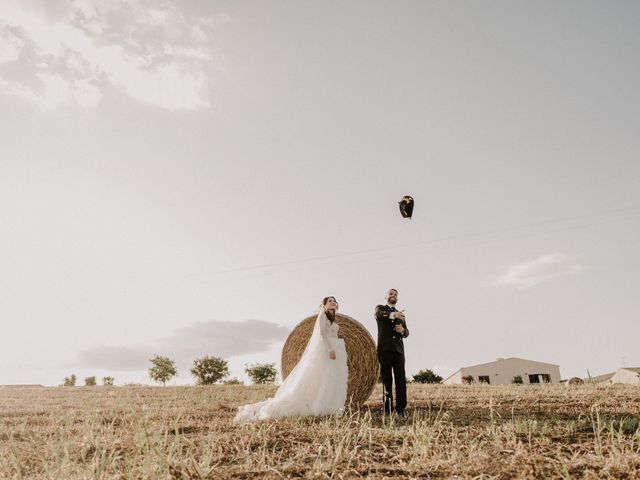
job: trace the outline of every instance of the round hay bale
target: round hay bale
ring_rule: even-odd
[[[582,385],[584,384],[584,380],[578,377],[573,377],[569,379],[567,383],[569,386],[578,385]]]
[[[379,374],[379,367],[375,342],[366,328],[352,317],[337,313],[335,321],[339,324],[338,337],[344,339],[347,355],[348,380],[346,405],[358,406],[364,403],[370,396],[376,384]],[[282,378],[285,379],[293,369],[300,359],[312,334],[317,314],[306,318],[295,327],[289,335],[283,347],[281,358],[281,366]]]

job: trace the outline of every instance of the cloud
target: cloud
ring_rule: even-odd
[[[148,369],[149,359],[156,354],[168,356],[176,361],[177,366],[182,369],[188,368],[196,357],[207,355],[213,355],[226,358],[265,351],[274,343],[284,340],[289,332],[287,328],[272,322],[260,320],[248,320],[238,322],[214,321],[198,322],[174,331],[172,335],[158,339],[150,344],[142,344],[127,346],[101,346],[81,351],[73,364],[78,367],[122,371],[136,371]]]
[[[226,15],[203,17],[187,14],[176,0],[157,1],[147,0],[115,0],[107,2],[96,2],[92,0],[64,0],[56,3],[45,0],[18,1],[6,0],[0,25],[0,92],[24,98],[43,110],[55,110],[69,104],[88,108],[98,105],[108,89],[112,88],[144,103],[166,109],[201,109],[210,107],[208,92],[212,70],[222,68],[222,62],[212,45],[213,29],[228,20]]]
[[[519,288],[527,288],[556,278],[561,276],[578,273],[583,270],[583,267],[578,261],[577,257],[569,256],[562,253],[554,253],[541,256],[535,259],[525,261],[511,266],[507,268],[505,273],[495,280],[494,284],[499,285],[515,286]]]
[[[14,61],[18,59],[21,51],[25,44],[24,40],[21,39],[19,35],[9,29],[0,30],[0,65],[5,63]]]
[[[137,346],[119,347],[102,346],[83,351],[78,354],[77,361],[73,362],[73,366],[85,368],[95,368],[120,371],[137,370],[142,370],[149,364],[148,360],[156,353],[160,354],[160,352],[154,352],[153,347],[142,345]]]

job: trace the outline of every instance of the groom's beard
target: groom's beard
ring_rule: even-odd
[[[335,320],[335,312],[331,310],[327,310],[326,313],[328,319],[333,323]]]

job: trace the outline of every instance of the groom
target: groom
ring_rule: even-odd
[[[404,354],[403,338],[408,337],[409,333],[405,321],[404,310],[398,311],[395,307],[398,297],[397,289],[390,289],[386,296],[387,304],[376,306],[375,315],[378,327],[378,341],[377,350],[384,390],[384,413],[391,413],[393,406],[392,384],[395,377],[396,404],[395,409],[399,415],[403,415],[407,403],[406,394],[405,359]]]

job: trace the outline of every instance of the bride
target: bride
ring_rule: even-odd
[[[348,375],[346,350],[344,340],[337,337],[338,326],[334,319],[339,304],[332,295],[323,299],[315,324],[314,329],[300,360],[279,388],[273,398],[257,403],[240,406],[233,422],[303,415],[324,415],[336,413],[342,413],[346,399]]]

